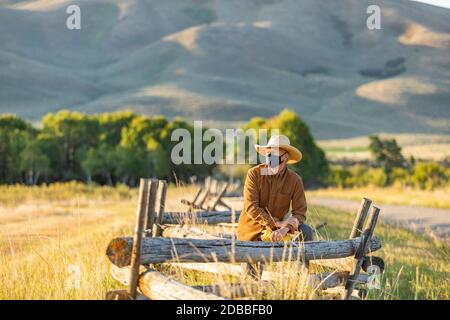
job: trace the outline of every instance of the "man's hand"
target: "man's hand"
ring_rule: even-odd
[[[289,226],[287,225],[291,225],[296,231],[298,229],[299,223],[297,219],[293,217],[291,217],[286,220],[282,221],[276,221],[274,226],[280,229]]]
[[[289,228],[287,227],[283,227],[279,229],[272,232],[271,237],[271,241],[274,242],[278,242],[283,241],[283,237],[289,232]]]
[[[287,219],[287,224],[291,225],[296,230],[297,230],[299,226],[299,222],[298,219],[297,219],[293,217],[289,217],[291,218]]]

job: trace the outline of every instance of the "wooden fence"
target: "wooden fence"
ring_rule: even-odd
[[[226,208],[227,210],[231,210],[231,207],[224,201],[224,197],[233,197],[241,194],[240,189],[241,186],[239,181],[233,183],[229,182],[224,182],[214,179],[211,177],[207,177],[203,185],[199,186],[197,191],[192,200],[182,199],[180,203],[187,205],[190,212],[197,210],[215,211],[219,207]]]
[[[240,212],[224,211],[197,211],[191,207],[187,212],[165,212],[167,182],[149,179],[140,179],[140,185],[134,237],[121,237],[112,239],[107,248],[106,253],[111,263],[111,275],[129,289],[108,292],[106,299],[220,299],[239,298],[245,295],[244,285],[240,283],[205,286],[188,286],[157,270],[155,266],[162,263],[169,263],[180,268],[213,273],[226,273],[240,276],[247,281],[249,277],[241,272],[241,267],[235,263],[260,263],[286,261],[286,257],[308,267],[311,262],[330,266],[335,259],[354,257],[351,270],[306,275],[306,282],[318,290],[323,290],[336,287],[343,288],[342,299],[348,299],[365,292],[364,286],[371,279],[366,272],[371,264],[383,269],[384,265],[382,259],[368,254],[381,248],[380,240],[373,235],[380,211],[378,207],[373,207],[369,218],[371,200],[363,198],[348,239],[333,241],[290,242],[256,242],[238,241],[220,234],[207,233],[191,225],[198,223],[216,224],[236,222]],[[264,271],[262,276],[252,280],[254,286],[259,281],[271,282],[279,273]],[[355,286],[361,287],[355,291]]]

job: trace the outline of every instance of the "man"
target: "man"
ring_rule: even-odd
[[[266,146],[255,145],[257,152],[266,156],[266,163],[255,166],[248,171],[244,188],[244,206],[240,216],[237,231],[237,239],[243,241],[261,241],[261,233],[267,227],[274,230],[271,235],[271,241],[281,241],[286,234],[297,230],[301,232],[301,241],[312,241],[314,233],[311,227],[305,224],[307,207],[303,184],[301,177],[291,170],[287,168],[287,164],[298,163],[302,158],[302,153],[296,148],[290,145],[289,139],[283,135],[273,135]],[[248,264],[244,264],[249,268],[248,272],[253,273],[255,269]],[[286,217],[290,207],[292,213],[291,217]]]

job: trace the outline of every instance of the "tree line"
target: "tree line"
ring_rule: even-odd
[[[427,162],[417,162],[413,156],[407,159],[403,156],[401,147],[397,143],[395,139],[381,139],[377,136],[369,136],[370,143],[369,147],[375,165],[371,166],[364,164],[356,164],[352,166],[332,166],[327,180],[327,184],[341,188],[349,188],[369,186],[384,187],[388,186],[409,187],[425,190],[430,190],[450,186],[450,169],[446,165],[431,161]]]
[[[182,165],[172,166],[170,161],[170,150],[175,142],[170,141],[171,132],[179,127],[192,131],[192,126],[183,119],[176,118],[170,121],[161,116],[149,117],[126,111],[93,115],[68,111],[61,111],[56,113],[50,113],[43,117],[40,128],[36,128],[28,122],[13,115],[0,115],[0,183],[24,183],[32,185],[44,182],[67,181],[74,180],[107,184],[123,183],[131,186],[135,185],[140,177],[151,176],[161,178],[167,178],[174,175],[183,180],[194,174],[207,175],[213,168],[204,165],[186,166]]]
[[[34,126],[29,122],[14,115],[0,115],[0,182],[5,184],[22,183],[31,185],[64,181],[81,181],[112,185],[119,183],[135,186],[140,177],[154,177],[162,179],[187,181],[193,176],[200,178],[210,175],[215,171],[216,165],[196,164],[184,164],[176,165],[171,162],[171,150],[179,141],[171,141],[172,132],[177,129],[186,129],[193,135],[193,125],[181,118],[167,119],[162,116],[146,116],[127,111],[90,115],[78,112],[64,110],[45,115],[38,126]],[[306,183],[319,183],[325,180],[328,173],[328,165],[323,152],[315,143],[308,127],[294,111],[285,110],[271,119],[252,118],[244,128],[278,128],[291,139],[292,144],[300,147],[304,154],[304,160],[293,168],[303,176]]]

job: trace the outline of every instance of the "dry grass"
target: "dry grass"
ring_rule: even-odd
[[[46,187],[1,186],[0,191],[1,202],[0,211],[0,299],[102,299],[107,291],[118,286],[110,276],[105,251],[108,242],[115,236],[133,234],[137,190],[124,187],[117,188],[88,186],[75,183],[53,185]],[[168,197],[179,197],[178,189],[170,188]],[[169,209],[176,210],[180,208],[169,205]]]
[[[433,241],[407,230],[379,222],[374,234],[382,240],[382,249],[374,254],[383,258],[386,264],[386,268],[381,280],[381,290],[372,290],[369,295],[369,299],[450,299],[450,280],[448,270],[450,270],[450,248],[439,242]],[[313,225],[325,221],[329,224],[321,233],[321,237],[325,239],[342,239],[348,236],[355,215],[347,212],[317,207],[309,212]]]
[[[394,187],[387,187],[383,188],[373,187],[360,187],[358,188],[347,189],[333,188],[321,189],[307,192],[310,197],[325,197],[346,199],[357,200],[361,200],[361,195],[370,194],[373,201],[380,203],[402,205],[407,205],[450,209],[450,188],[445,188],[433,190],[419,190],[410,188]]]
[[[130,235],[134,225],[136,198],[136,189],[128,189],[125,197],[120,190],[78,186],[78,191],[73,193],[73,186],[66,186],[72,192],[64,192],[64,186],[60,185],[58,198],[46,189],[19,187],[10,188],[11,196],[3,188],[1,195],[8,205],[0,207],[0,299],[103,299],[106,291],[123,287],[110,277],[105,251],[108,242],[115,236]],[[450,299],[449,271],[449,249],[405,230],[380,225],[376,234],[382,238],[384,248],[380,253],[387,263],[387,271],[382,280],[383,289],[370,292],[370,298],[379,299]],[[305,286],[303,269],[295,263],[271,264],[266,268],[283,270],[283,276],[278,277],[271,286],[259,286],[251,292],[251,298],[272,299],[304,299],[319,298],[314,291]],[[309,214],[311,224],[315,225],[324,221],[328,221],[328,227],[321,230],[320,237],[324,239],[346,238],[353,218],[352,214],[321,208],[311,208]],[[224,275],[215,276],[203,273],[177,271],[173,275],[188,284],[223,284],[238,280]],[[179,198],[194,193],[193,188],[179,188],[169,187],[168,210],[179,210]],[[20,196],[27,194],[26,201],[19,202]],[[233,228],[222,228],[232,233]]]

